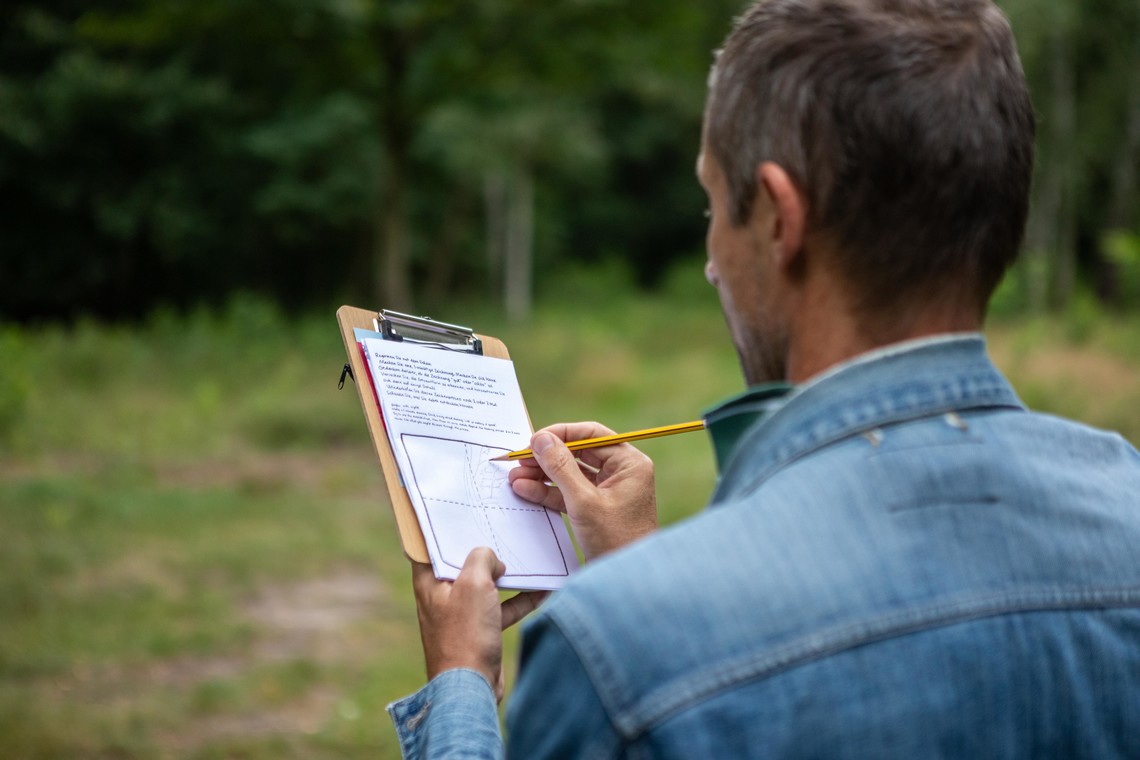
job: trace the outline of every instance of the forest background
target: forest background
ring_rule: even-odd
[[[383,705],[423,683],[409,579],[355,393],[335,391],[344,355],[332,312],[340,303],[413,309],[505,338],[536,424],[594,417],[622,430],[689,419],[742,384],[714,293],[702,279],[705,199],[692,177],[708,66],[741,3],[737,0],[566,0],[546,4],[513,0],[125,0],[13,2],[0,13],[0,758],[337,758],[398,756]],[[987,333],[992,354],[1030,406],[1140,436],[1140,7],[1134,0],[1007,0],[1040,121],[1031,223],[1022,260],[1000,289]],[[644,444],[655,461],[663,522],[699,511],[715,479],[706,440],[684,436]]]
[[[59,320],[82,314],[115,319],[143,317],[157,308],[223,304],[235,291],[262,293],[291,311],[350,301],[432,311],[463,298],[499,302],[520,319],[563,267],[617,262],[641,288],[658,285],[673,262],[700,255],[704,200],[692,177],[710,55],[742,5],[739,0],[573,1],[540,4],[509,0],[275,0],[269,3],[228,0],[55,0],[5,3],[0,18],[0,317],[24,321]],[[1040,122],[1033,216],[1013,298],[1018,308],[1062,309],[1081,288],[1118,307],[1135,295],[1140,199],[1140,5],[1133,0],[1004,0],[1019,40]]]

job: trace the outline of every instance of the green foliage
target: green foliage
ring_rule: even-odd
[[[0,326],[0,388],[0,453],[4,450],[22,421],[32,387],[32,376],[27,365],[27,356],[30,350],[23,334],[14,328]]]
[[[1025,257],[1027,308],[1063,310],[1081,281],[1097,282],[1097,293],[1101,300],[1114,300],[1113,265],[1105,245],[1106,231],[1117,228],[1140,230],[1140,84],[1140,4],[1115,0],[1060,0],[1044,3],[1028,0],[997,0],[1011,18],[1038,117],[1037,161],[1028,245],[1034,255]]]
[[[199,302],[220,307],[234,291],[259,292],[295,309],[375,294],[377,282],[393,279],[379,264],[405,246],[414,294],[432,304],[487,296],[501,265],[489,258],[494,220],[488,188],[506,176],[534,179],[534,254],[540,273],[570,262],[587,268],[620,258],[639,285],[659,286],[670,265],[700,247],[702,196],[692,177],[708,66],[742,0],[538,3],[515,0],[387,0],[234,2],[154,0],[38,3],[16,0],[0,8],[0,200],[6,211],[0,238],[0,314],[17,320],[68,319],[80,313],[141,319],[160,305],[191,312]],[[1040,119],[1034,219],[1019,288],[1002,292],[1002,310],[1062,306],[1080,281],[1096,282],[1099,297],[1112,297],[1111,272],[1129,276],[1102,242],[1105,229],[1140,230],[1140,129],[1140,6],[1121,0],[1001,0],[1014,24]],[[1132,301],[1124,279],[1119,302]]]
[[[1118,289],[1117,295],[1121,304],[1125,307],[1133,310],[1140,306],[1140,235],[1117,230],[1108,236],[1105,245],[1108,258],[1115,271],[1115,279]]]
[[[612,1],[537,5],[512,0],[319,3],[309,0],[249,3],[134,0],[123,3],[8,3],[0,14],[0,197],[7,209],[0,279],[2,314],[23,319],[79,313],[141,317],[162,303],[189,310],[199,301],[221,305],[235,289],[267,293],[293,308],[371,291],[384,212],[404,213],[414,270],[440,299],[486,279],[481,191],[488,174],[527,171],[539,180],[537,234],[541,263],[628,255],[639,281],[651,281],[698,240],[700,217],[679,212],[701,203],[689,170],[696,147],[708,52],[723,34],[736,0],[696,6],[675,0],[646,9]]]
[[[1074,345],[1082,345],[1087,344],[1104,315],[1103,309],[1093,294],[1084,288],[1080,288],[1072,295],[1064,316],[1065,334],[1068,341]]]
[[[292,230],[289,235],[303,240],[308,228],[325,223],[343,225],[366,217],[374,207],[377,197],[376,177],[380,174],[380,159],[369,103],[349,92],[334,92],[320,100],[284,114],[281,119],[253,127],[246,138],[246,144],[251,154],[265,162],[272,175],[252,199],[254,210],[268,219],[279,219]]]

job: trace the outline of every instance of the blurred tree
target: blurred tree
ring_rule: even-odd
[[[653,285],[674,259],[700,250],[703,198],[692,177],[710,53],[745,0],[659,0],[651,5],[624,0],[587,0],[542,4],[513,0],[195,0],[10,1],[0,8],[0,200],[6,209],[0,232],[0,315],[24,319],[86,310],[111,317],[143,314],[161,302],[182,306],[225,299],[235,288],[264,292],[295,308],[350,297],[405,308],[445,304],[462,294],[492,293],[515,316],[526,315],[534,281],[550,282],[563,259],[592,263],[620,257],[643,285]],[[1112,266],[1099,250],[1107,228],[1137,229],[1140,150],[1140,10],[1135,0],[1001,0],[1014,22],[1041,119],[1039,164],[1025,270],[1035,304],[1063,304],[1079,274],[1099,273],[1104,294],[1112,295]]]
[[[698,247],[700,194],[691,178],[709,50],[722,35],[739,0],[720,0],[700,9],[683,0],[664,0],[650,9],[624,0],[594,0],[538,6],[518,0],[340,0],[268,0],[264,2],[141,0],[36,3],[15,1],[0,9],[0,196],[10,213],[0,235],[0,304],[9,318],[89,311],[110,316],[140,314],[162,302],[180,305],[225,298],[232,289],[260,290],[299,306],[340,292],[410,309],[416,284],[437,304],[478,278],[492,281],[515,316],[528,310],[536,255],[544,268],[563,256],[595,260],[619,254],[630,260],[644,282],[652,282],[670,260]]]
[[[1107,231],[1114,227],[1140,230],[1140,207],[1136,192],[1137,168],[1140,164],[1140,26],[1140,3],[1122,0],[1056,0],[1048,4],[1029,0],[998,0],[1011,17],[1039,117],[1037,166],[1024,267],[1028,301],[1034,309],[1061,308],[1068,302],[1082,270],[1103,298],[1111,300],[1116,291],[1111,259],[1102,251]]]
[[[337,43],[354,32],[353,19],[326,12],[274,14],[257,5],[205,0],[194,4],[152,1],[128,3],[35,5],[26,3],[5,6],[0,128],[0,196],[12,213],[3,236],[5,274],[0,280],[5,313],[13,316],[64,315],[78,309],[108,315],[140,314],[162,302],[181,304],[220,299],[235,288],[261,289],[293,303],[340,284],[340,271],[312,253],[321,246],[350,246],[355,236],[351,225],[373,207],[374,178],[366,169],[377,157],[370,105],[350,92],[336,90],[334,73],[349,64]]]

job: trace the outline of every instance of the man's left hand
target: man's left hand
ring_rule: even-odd
[[[481,547],[471,550],[456,581],[437,581],[430,565],[413,563],[413,582],[428,678],[453,668],[469,668],[482,674],[492,686],[497,702],[502,700],[504,688],[502,665],[502,632],[538,607],[548,592],[523,592],[501,603],[495,583],[507,570],[490,548]]]

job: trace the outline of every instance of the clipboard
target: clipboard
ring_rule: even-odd
[[[510,359],[506,346],[497,338],[476,334],[470,328],[388,310],[373,311],[343,304],[336,313],[348,360],[341,375],[341,388],[346,376],[351,376],[356,387],[369,433],[380,462],[404,553],[412,561],[427,564],[431,562],[420,526],[407,492],[404,487],[385,427],[370,373],[354,331],[359,328],[379,333],[387,340],[408,341],[502,359]]]

